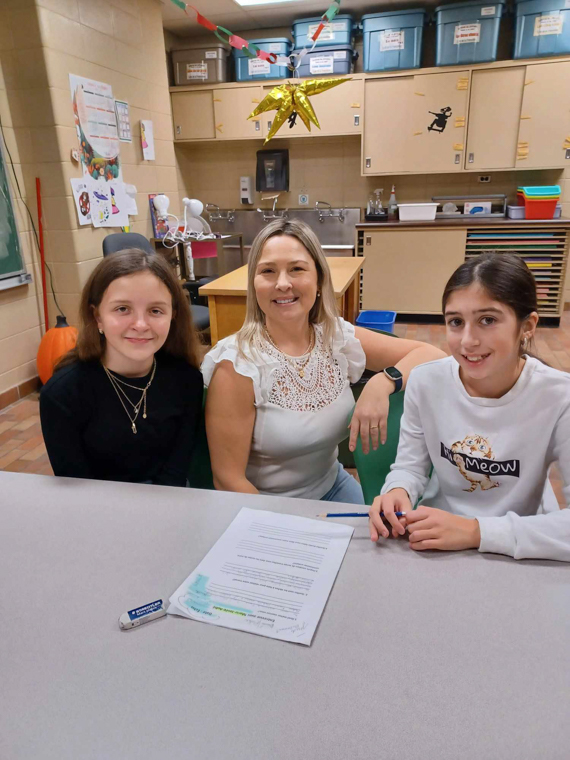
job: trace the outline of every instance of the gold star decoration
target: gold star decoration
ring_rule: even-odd
[[[337,78],[333,79],[319,80],[313,79],[304,81],[300,84],[288,83],[274,87],[250,115],[247,119],[252,119],[267,111],[278,110],[264,144],[270,140],[287,120],[291,121],[291,127],[294,123],[295,115],[298,114],[309,131],[311,130],[311,122],[321,129],[314,110],[308,97],[318,94],[350,80],[350,78]]]

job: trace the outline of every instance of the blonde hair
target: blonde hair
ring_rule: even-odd
[[[277,219],[266,226],[255,238],[251,247],[248,264],[248,281],[246,315],[243,326],[237,333],[238,351],[242,352],[243,347],[250,348],[253,342],[258,338],[265,324],[265,315],[259,306],[256,295],[254,283],[256,269],[266,243],[270,238],[281,235],[285,235],[295,238],[305,247],[315,264],[317,272],[317,288],[320,293],[310,311],[308,317],[310,324],[318,324],[322,326],[324,347],[331,348],[332,340],[337,327],[338,313],[329,266],[317,236],[307,224],[297,220]]]

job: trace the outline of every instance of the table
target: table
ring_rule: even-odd
[[[221,339],[238,331],[243,324],[246,312],[247,278],[248,269],[246,265],[201,287],[198,292],[202,296],[207,296],[210,315],[211,342],[213,346]],[[349,322],[354,323],[359,312],[360,272],[366,257],[332,257],[327,259],[331,272],[333,286],[340,315]]]
[[[57,478],[0,472],[0,597],[3,611],[0,620],[0,757],[6,760],[155,760],[486,760],[566,760],[570,753],[570,725],[567,714],[570,661],[570,564],[541,561],[523,561],[471,551],[459,553],[413,553],[402,540],[375,546],[369,541],[365,520],[348,521],[357,527],[310,648],[169,616],[131,631],[120,632],[116,618],[126,610],[171,594],[207,552],[243,505],[314,517],[322,508],[321,502],[173,488]]]

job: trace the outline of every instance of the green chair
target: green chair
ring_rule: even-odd
[[[197,437],[194,448],[188,476],[189,486],[194,488],[214,490],[214,485],[205,425],[205,415],[202,414],[197,432]],[[204,388],[203,395],[203,412],[205,409],[205,405],[207,390],[208,389]]]

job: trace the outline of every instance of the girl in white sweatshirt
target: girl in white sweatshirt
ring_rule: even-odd
[[[389,536],[389,526],[394,536],[407,534],[411,549],[461,550],[471,548],[523,558],[538,558],[570,561],[570,509],[546,508],[547,494],[553,495],[547,476],[550,465],[557,462],[564,481],[566,502],[570,504],[570,374],[549,367],[528,353],[538,321],[536,287],[533,275],[521,258],[511,254],[489,254],[467,260],[449,279],[442,299],[450,357],[415,367],[408,379],[397,457],[381,491],[370,509],[370,534],[373,541]],[[407,513],[398,520],[394,511]],[[412,508],[421,496],[420,507]]]

